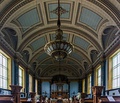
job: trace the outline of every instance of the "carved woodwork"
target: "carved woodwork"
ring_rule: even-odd
[[[13,97],[13,99],[15,102],[16,103],[20,103],[20,91],[22,88],[22,86],[14,85],[10,85]]]

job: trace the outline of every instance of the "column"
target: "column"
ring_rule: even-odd
[[[82,92],[82,79],[80,79],[79,82],[79,88],[78,90],[81,94]]]
[[[42,95],[41,88],[41,80],[38,80],[38,94],[41,95]]]
[[[106,78],[106,60],[104,55],[102,58],[101,56],[101,85],[105,87],[106,86],[106,81],[107,83]],[[103,90],[103,95],[105,95],[105,88]]]
[[[13,99],[15,103],[20,103],[20,91],[22,88],[22,86],[14,85],[10,85],[12,93]]]
[[[12,77],[13,83],[11,84],[15,85],[19,85],[19,63],[18,59],[14,59],[12,63],[13,63],[13,65],[12,69],[13,75]]]
[[[68,82],[68,88],[69,98],[70,96],[70,82]]]
[[[52,83],[50,81],[50,98],[51,96],[51,85]]]
[[[85,92],[87,95],[87,75],[85,78]]]
[[[32,90],[33,88],[33,92],[35,92],[36,85],[34,84],[36,84],[35,81],[35,74],[32,78],[33,84],[32,88],[33,86]]]
[[[94,86],[94,69],[92,67],[91,79],[91,86]]]
[[[26,69],[25,73],[25,77],[26,81],[25,86],[26,91],[25,91],[27,95],[28,98],[29,94],[29,69]]]

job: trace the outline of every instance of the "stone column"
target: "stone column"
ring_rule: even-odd
[[[30,96],[31,96],[32,103],[35,103],[35,97],[36,93],[34,92],[30,92]]]
[[[68,82],[68,87],[69,99],[70,97],[70,82]]]
[[[98,103],[98,99],[101,95],[102,89],[103,91],[104,86],[94,86],[92,87],[93,97],[93,103]]]
[[[82,90],[82,79],[80,79],[79,82],[79,91],[81,94]]]
[[[107,83],[106,78],[106,60],[104,54],[101,58],[101,85],[106,87],[106,81]],[[103,90],[103,95],[105,95],[105,87]]]
[[[12,68],[13,72],[13,81],[14,81],[13,85],[19,85],[19,61],[15,56],[15,59],[13,61],[13,70]]]
[[[27,68],[25,72],[25,81],[26,79],[25,87],[25,91],[27,95],[27,99],[28,98],[29,92],[29,69]]]
[[[32,79],[33,81],[33,92],[35,92],[36,85],[35,84],[35,74]]]
[[[87,83],[88,85],[87,80],[87,76],[85,76],[85,93],[87,93]]]
[[[50,81],[50,98],[51,96],[52,91],[51,93],[51,87],[52,83]]]
[[[20,91],[22,88],[22,86],[14,85],[10,85],[13,97],[14,102],[16,103],[20,103]]]
[[[42,95],[42,90],[41,92],[42,89],[41,84],[41,80],[38,80],[38,94],[41,95]]]

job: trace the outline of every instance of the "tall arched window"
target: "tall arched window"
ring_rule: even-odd
[[[120,88],[120,49],[112,55],[109,60],[109,80],[108,84],[109,84],[108,88],[111,89]],[[111,81],[112,81],[112,82],[111,83]]]
[[[95,79],[94,77],[95,81],[95,85],[97,86],[101,86],[101,66],[98,66],[95,70]]]
[[[23,92],[24,88],[24,81],[25,83],[24,78],[24,70],[20,65],[19,68],[19,85],[23,87],[22,90]]]
[[[83,79],[82,82],[82,92],[85,93],[85,79]]]
[[[89,74],[87,78],[87,82],[88,86],[87,91],[88,94],[91,94],[91,74]]]
[[[9,85],[11,85],[11,60],[9,56],[1,50],[0,51],[0,88],[7,89],[9,88]]]
[[[29,92],[32,92],[33,91],[32,88],[33,83],[32,78],[32,77],[29,73]]]

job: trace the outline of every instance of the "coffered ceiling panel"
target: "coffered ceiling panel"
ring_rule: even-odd
[[[78,60],[78,62],[81,62],[83,59],[80,54],[79,54],[75,52],[73,53],[71,53],[70,56]]]
[[[41,62],[45,59],[49,57],[46,53],[43,53],[39,55],[37,59],[38,62]]]
[[[45,39],[45,37],[42,37],[38,39],[31,43],[30,46],[31,47],[33,51],[35,51],[44,46],[46,42]]]
[[[54,65],[52,59],[48,59],[50,60],[47,60],[43,62],[40,64],[40,68],[44,69],[45,68],[49,66]]]
[[[94,12],[89,9],[83,7],[80,15],[79,21],[89,26],[93,29],[96,30],[102,18],[102,17],[98,15],[98,14]]]
[[[83,49],[83,50],[87,51],[89,46],[90,46],[90,43],[89,43],[84,39],[80,37],[75,36],[74,42],[75,44],[76,45]]]
[[[67,64],[76,68],[76,69],[80,68],[80,66],[77,62],[68,60]]]
[[[49,7],[49,15],[50,19],[54,19],[58,18],[57,13],[58,15],[58,7],[57,9],[58,5],[59,4],[49,4],[48,9]],[[68,19],[70,15],[70,4],[61,4],[61,18]]]
[[[40,17],[38,16],[38,12],[36,8],[33,9],[25,13],[18,17],[18,19],[17,19],[19,23],[20,23],[23,30],[24,31],[28,29],[30,27],[34,25],[35,25],[35,24],[40,22]]]

